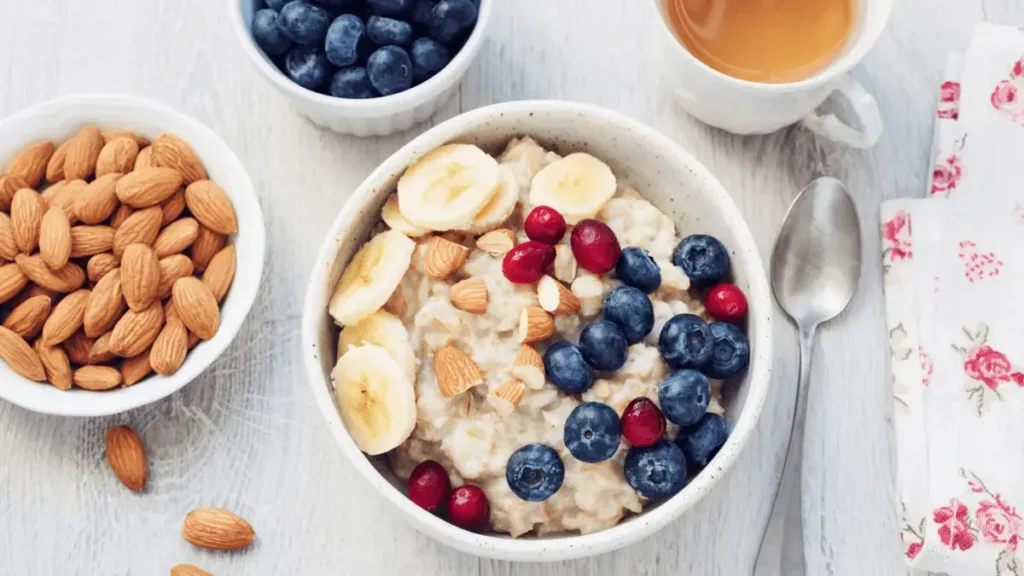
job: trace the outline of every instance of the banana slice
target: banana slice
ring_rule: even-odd
[[[615,194],[617,187],[616,179],[610,168],[603,162],[586,153],[573,153],[550,164],[535,175],[531,183],[530,202],[533,206],[544,205],[552,207],[560,212],[568,224],[576,224],[582,219],[594,217],[600,210]]]
[[[345,326],[354,324],[376,312],[385,304],[410,266],[412,255],[416,245],[414,241],[398,231],[390,230],[378,234],[361,248],[346,268],[330,302],[329,311],[337,323]]]
[[[388,227],[413,238],[417,238],[427,234],[432,231],[430,229],[419,227],[406,220],[399,210],[398,195],[393,193],[388,198],[382,209],[381,214],[383,220]]]
[[[417,415],[414,389],[404,370],[391,356],[385,348],[373,344],[349,349],[338,361],[332,373],[336,399],[342,419],[350,435],[361,450],[371,455],[382,454],[397,447],[409,437],[415,428]]]
[[[448,144],[431,152],[409,167],[399,180],[397,188],[400,211],[406,220],[416,226],[438,231],[444,231],[469,227],[497,191],[501,180],[501,173],[496,160],[476,146],[464,144]]]
[[[410,342],[408,332],[400,319],[383,309],[377,311],[355,324],[347,326],[340,333],[338,345],[338,351],[339,357],[344,354],[352,347],[370,344],[383,347],[404,370],[412,383],[416,381],[416,359],[414,350]]]
[[[466,231],[475,234],[482,234],[498,228],[510,217],[516,206],[519,195],[519,187],[515,175],[511,169],[504,165],[500,165],[501,181],[497,191],[491,199],[474,219],[472,224]]]

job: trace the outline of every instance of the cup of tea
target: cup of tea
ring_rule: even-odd
[[[689,113],[705,123],[738,134],[766,134],[798,122],[818,134],[853,147],[866,148],[873,146],[881,135],[882,123],[876,100],[847,73],[875,43],[889,19],[893,0],[647,0],[655,12],[655,35],[667,79],[678,101]],[[820,115],[815,111],[833,92],[847,99],[855,112],[858,126],[847,124],[834,115]]]

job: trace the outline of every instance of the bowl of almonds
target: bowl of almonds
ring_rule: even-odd
[[[156,102],[125,96],[90,95],[61,98],[29,108],[0,123],[0,328],[0,397],[32,411],[68,416],[92,416],[118,413],[161,399],[193,380],[224,351],[236,334],[255,299],[261,275],[265,244],[263,216],[250,179],[240,161],[217,135],[197,121]]]

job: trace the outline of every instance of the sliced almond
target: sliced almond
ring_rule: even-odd
[[[524,306],[520,315],[519,332],[519,338],[521,343],[531,343],[541,341],[550,337],[554,331],[554,322],[553,317],[542,308],[538,306]]]
[[[156,167],[137,169],[121,177],[117,182],[115,189],[116,194],[121,202],[135,208],[145,208],[162,203],[178,191],[182,183],[181,175],[177,171],[170,168]]]
[[[153,166],[152,159],[152,154],[153,150],[151,144],[142,148],[137,156],[133,167],[133,171],[143,170]]]
[[[27,256],[20,253],[16,258],[17,265],[25,276],[34,283],[46,289],[61,293],[70,293],[82,286],[85,281],[85,273],[75,262],[70,262],[58,270],[51,270],[39,256]],[[2,289],[0,289],[0,301],[2,301]]]
[[[172,134],[166,133],[157,137],[152,144],[152,161],[154,165],[172,168],[178,171],[182,176],[185,183],[190,184],[198,180],[205,180],[207,175],[202,163],[190,145],[180,138]]]
[[[179,318],[169,318],[153,344],[150,353],[150,365],[156,373],[167,376],[176,372],[184,362],[188,349],[188,334],[186,328]]]
[[[45,179],[51,183],[55,183],[65,180],[64,171],[64,164],[68,145],[71,140],[66,140],[57,147],[47,163],[45,171]]]
[[[216,299],[209,287],[200,280],[193,277],[187,277],[176,280],[172,288],[172,298],[178,314],[188,330],[204,340],[208,340],[215,335],[219,327],[220,317]]]
[[[166,200],[161,204],[162,216],[162,225],[167,226],[179,218],[185,208],[185,198],[183,189],[179,189],[179,191]]]
[[[11,330],[26,340],[30,340],[36,337],[42,328],[43,324],[50,313],[52,306],[51,299],[43,294],[26,299],[13,309],[4,321],[3,326]]]
[[[556,279],[564,283],[571,285],[576,278],[577,272],[577,262],[570,246],[565,244],[559,244],[555,246],[555,259],[553,265],[553,272]]]
[[[46,173],[48,163],[55,150],[55,145],[50,140],[42,140],[27,144],[18,151],[5,168],[3,172],[21,179],[31,188],[38,188]]]
[[[34,349],[40,359],[45,372],[46,378],[49,383],[60,390],[69,390],[72,386],[72,368],[67,354],[61,346],[51,347],[43,345],[41,340],[35,342]]]
[[[130,172],[133,168],[135,160],[139,151],[139,144],[132,138],[120,138],[107,141],[97,159],[95,172],[97,179],[105,174]]]
[[[488,308],[489,296],[486,283],[483,278],[471,278],[457,283],[450,288],[449,295],[452,305],[457,308],[464,311],[475,314],[485,314]]]
[[[87,278],[92,282],[98,282],[111,271],[119,267],[120,260],[111,253],[97,254],[89,259],[86,268]]]
[[[94,338],[110,331],[127,309],[122,290],[120,270],[115,268],[98,281],[92,291],[83,319],[83,326],[85,335]]]
[[[401,319],[403,319],[408,310],[408,303],[402,288],[400,284],[392,294],[388,301],[384,304],[383,309]]]
[[[158,259],[152,248],[143,244],[131,244],[125,248],[121,261],[121,281],[124,297],[130,309],[138,312],[150,307],[157,298],[161,274]]]
[[[186,205],[193,216],[204,226],[217,233],[226,235],[235,234],[238,229],[237,217],[230,198],[222,188],[214,182],[207,180],[200,180],[188,185],[185,191],[185,197]]]
[[[186,516],[182,530],[182,535],[185,540],[197,546],[210,549],[223,550],[234,550],[244,548],[251,544],[256,535],[250,524],[240,517],[226,510],[218,508],[201,508],[192,511]]]
[[[11,207],[11,203],[16,192],[20,189],[29,187],[25,181],[18,177],[3,173],[0,173],[0,210],[9,212]]]
[[[112,250],[114,255],[120,258],[128,245],[133,244],[153,245],[159,233],[163,214],[158,206],[148,208],[139,210],[128,216],[122,224],[115,231]]]
[[[439,236],[433,236],[428,240],[425,257],[425,273],[430,277],[437,280],[442,280],[463,266],[468,256],[469,250],[463,246]]]
[[[19,265],[12,263],[0,265],[0,304],[9,301],[19,294],[29,283],[28,277],[24,274]],[[23,255],[18,256],[23,258]]]
[[[128,218],[130,216],[136,212],[136,210],[126,205],[121,204],[114,213],[109,222],[109,226],[114,229],[117,230]]]
[[[103,131],[102,134],[105,144],[120,138],[127,138],[135,141],[139,149],[140,149],[150,146],[150,142],[146,137],[129,130],[119,129],[115,129],[113,130]]]
[[[103,222],[112,216],[118,208],[119,202],[115,192],[117,182],[122,176],[118,173],[109,173],[98,177],[87,185],[79,192],[75,201],[75,214],[82,223],[93,225]]]
[[[77,215],[77,203],[80,195],[85,191],[87,184],[84,180],[64,180],[48,188],[46,192],[52,192],[47,202],[50,207],[61,207],[68,219],[70,224],[74,225],[79,222]]]
[[[500,415],[505,416],[510,414],[517,408],[525,393],[526,387],[522,382],[513,379],[505,382],[500,385],[491,392],[487,398],[489,402]]]
[[[153,244],[153,248],[158,258],[180,253],[192,245],[198,236],[199,224],[194,218],[181,218],[165,227],[159,234]]]
[[[236,255],[234,245],[228,245],[214,256],[202,276],[202,280],[210,289],[218,303],[225,297],[233,281],[236,267]]]
[[[136,356],[149,349],[163,327],[164,321],[163,307],[157,303],[140,312],[128,310],[114,326],[110,342],[111,350],[117,355],[123,358],[128,358]]]
[[[204,271],[211,260],[225,246],[226,238],[224,235],[216,233],[201,225],[196,239],[189,251],[191,257],[196,270],[200,271]]]
[[[59,269],[67,264],[72,254],[72,240],[70,223],[62,208],[55,206],[48,209],[43,217],[40,230],[39,243],[40,255],[45,263],[52,269]]]
[[[194,270],[194,266],[191,260],[186,256],[182,254],[177,254],[160,259],[159,263],[160,273],[160,281],[157,290],[157,297],[162,300],[168,298],[171,294],[172,287],[175,281],[184,277],[192,276]]]
[[[90,349],[89,360],[89,364],[94,365],[104,364],[108,363],[116,358],[110,347],[110,343],[111,333],[109,332],[97,338]]]
[[[108,226],[93,226],[79,225],[70,229],[72,244],[70,254],[72,258],[87,257],[107,253],[112,250],[115,230]]]
[[[121,384],[122,380],[121,374],[117,369],[107,366],[95,366],[89,365],[76,369],[72,375],[72,380],[75,385],[86,390],[98,391],[109,390],[116,387]]]
[[[473,387],[483,383],[483,373],[477,364],[467,355],[456,347],[450,345],[435,351],[434,367],[439,389],[443,396],[452,397],[468,390]]]
[[[546,373],[542,357],[534,347],[528,344],[523,344],[515,357],[511,371],[512,375],[521,381],[529,388],[533,390],[539,390],[544,387],[546,380]]]
[[[46,375],[39,356],[22,337],[7,328],[0,326],[0,357],[17,373],[33,381],[42,382],[46,380]]]
[[[96,126],[89,125],[84,127],[68,142],[63,170],[65,179],[71,180],[78,179],[88,180],[94,173],[97,159],[104,145],[101,133]]]
[[[42,343],[47,346],[56,346],[69,338],[82,327],[85,312],[91,293],[88,289],[82,289],[68,295],[54,306],[52,312],[43,325],[41,336]]]
[[[516,246],[517,242],[517,237],[514,231],[507,229],[496,229],[481,236],[477,239],[476,244],[479,249],[484,251],[493,256],[502,256]]]
[[[136,356],[123,360],[121,367],[121,372],[124,386],[126,387],[134,385],[146,377],[152,370],[150,363],[150,351],[147,350]]]
[[[142,490],[146,483],[148,468],[146,455],[142,442],[134,430],[127,426],[115,426],[108,429],[105,438],[106,461],[114,474],[127,488],[137,492]]]
[[[19,252],[18,247],[14,240],[10,218],[7,214],[0,212],[0,261],[13,261]]]
[[[10,215],[12,236],[20,251],[24,254],[32,254],[37,247],[42,218],[46,210],[45,204],[37,192],[29,188],[22,188],[16,192],[12,200]]]
[[[537,285],[537,292],[540,305],[544,310],[554,315],[561,315],[572,314],[576,312],[580,309],[580,300],[572,293],[570,289],[557,280],[549,276],[545,275],[539,281]]]

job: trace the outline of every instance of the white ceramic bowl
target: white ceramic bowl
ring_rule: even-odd
[[[265,232],[263,216],[250,179],[243,165],[227,145],[211,130],[196,120],[154,101],[124,95],[81,95],[56,99],[22,110],[0,123],[0,165],[4,165],[22,145],[33,140],[48,139],[58,142],[68,138],[85,124],[98,124],[102,129],[119,128],[129,129],[153,139],[162,132],[174,133],[190,144],[203,162],[210,178],[221,185],[232,201],[238,217],[239,233],[228,241],[236,245],[237,265],[233,283],[221,306],[220,328],[213,339],[199,343],[188,355],[177,373],[167,377],[152,375],[130,387],[100,392],[77,389],[62,391],[48,384],[32,382],[16,374],[0,360],[0,398],[32,411],[63,416],[98,416],[118,413],[150,403],[170,395],[192,381],[224,351],[237,333],[256,297],[262,272],[265,246]]]
[[[427,119],[444,105],[456,91],[462,78],[482,47],[490,22],[495,0],[481,0],[477,22],[470,37],[448,65],[432,78],[404,92],[374,99],[343,99],[317,93],[299,86],[286,76],[257,46],[251,34],[251,22],[256,11],[264,5],[263,0],[227,0],[235,33],[246,54],[252,59],[258,69],[276,89],[290,99],[295,109],[316,124],[336,132],[360,136],[385,135],[405,130]]]
[[[772,303],[763,265],[749,229],[727,192],[696,159],[658,132],[624,116],[596,107],[568,102],[528,101],[500,104],[471,111],[432,128],[393,154],[360,185],[335,221],[315,263],[305,304],[302,331],[304,357],[316,401],[339,447],[355,468],[414,526],[442,542],[467,553],[502,559],[533,561],[564,560],[613,550],[646,537],[680,516],[706,494],[733,463],[755,429],[769,387],[772,357],[771,324]],[[380,209],[406,167],[429,151],[450,141],[472,142],[495,154],[514,136],[529,134],[558,152],[587,151],[608,163],[619,178],[631,184],[676,222],[680,234],[707,233],[717,236],[730,250],[735,280],[748,297],[750,308],[747,330],[753,353],[747,374],[731,388],[726,415],[733,429],[729,439],[711,463],[676,496],[607,530],[587,535],[510,538],[461,530],[418,507],[406,497],[403,484],[390,472],[386,459],[366,457],[348,434],[337,411],[331,391],[330,375],[336,356],[336,329],[327,311],[330,295],[343,269],[378,220]]]

